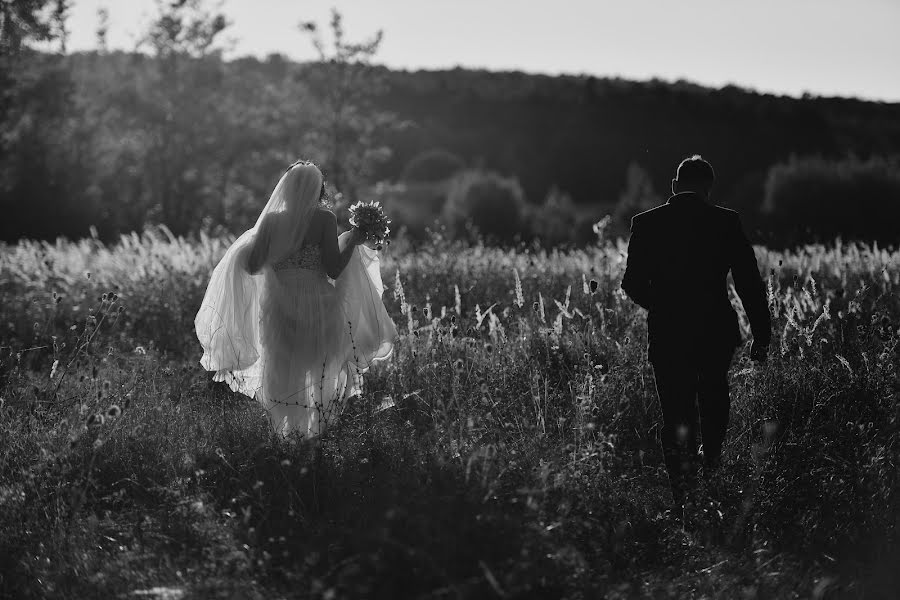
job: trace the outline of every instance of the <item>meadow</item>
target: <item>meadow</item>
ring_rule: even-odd
[[[192,324],[212,268],[231,240],[226,238],[179,238],[162,229],[104,244],[99,241],[19,242],[0,251],[0,597],[311,598],[893,598],[897,592],[900,439],[897,367],[900,363],[900,251],[840,242],[777,252],[756,248],[768,290],[775,331],[769,362],[755,366],[742,346],[732,363],[732,413],[722,472],[704,486],[698,506],[686,514],[672,512],[657,435],[661,418],[645,348],[646,316],[618,290],[627,245],[603,238],[584,250],[498,249],[434,237],[418,247],[398,240],[383,255],[384,299],[402,334],[393,359],[368,373],[365,390],[315,442],[273,437],[258,405],[216,383],[201,368]]]

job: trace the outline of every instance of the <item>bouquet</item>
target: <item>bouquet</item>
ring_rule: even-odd
[[[358,202],[349,208],[350,218],[349,222],[353,227],[357,228],[367,241],[374,241],[376,244],[376,249],[380,250],[390,232],[389,225],[391,221],[386,216],[379,202],[374,201],[369,203]]]

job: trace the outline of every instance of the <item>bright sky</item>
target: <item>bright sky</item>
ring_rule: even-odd
[[[655,77],[667,80],[686,79],[711,86],[733,84],[773,93],[852,96],[900,102],[900,0],[468,0],[221,0],[222,10],[233,23],[226,34],[236,42],[228,56],[283,54],[302,61],[316,57],[310,41],[298,32],[297,23],[311,20],[327,26],[331,6],[343,13],[347,35],[352,41],[384,29],[385,38],[376,61],[395,68],[418,69],[465,67],[548,73],[578,73],[643,80]],[[109,46],[132,50],[137,35],[156,12],[155,0],[74,0],[69,26],[71,50],[95,48],[98,7],[106,6],[110,14]]]

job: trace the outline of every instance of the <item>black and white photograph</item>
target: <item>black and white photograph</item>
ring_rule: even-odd
[[[483,599],[894,600],[900,596],[900,6],[898,0],[559,0],[0,0],[0,599],[478,600]]]

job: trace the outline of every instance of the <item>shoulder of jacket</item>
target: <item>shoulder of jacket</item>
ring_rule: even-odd
[[[718,205],[713,205],[713,209],[719,214],[728,218],[734,219],[739,218],[739,213],[732,209]]]
[[[663,214],[670,205],[666,204],[663,204],[642,212],[632,217],[632,222],[646,222],[654,219]]]

